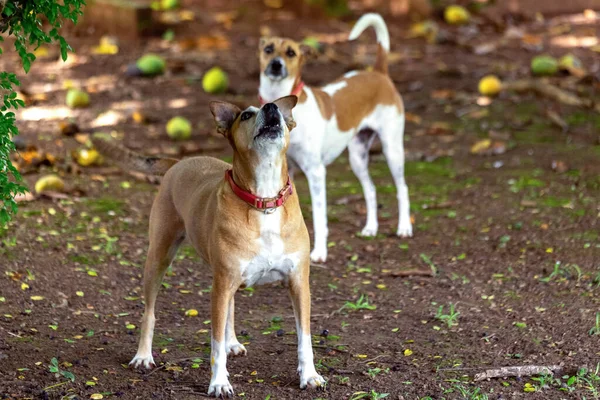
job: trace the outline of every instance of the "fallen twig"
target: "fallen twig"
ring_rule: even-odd
[[[159,370],[163,369],[170,365],[176,365],[181,362],[187,361],[191,361],[195,359],[202,359],[204,363],[205,362],[209,360],[208,359],[195,356],[197,357],[190,357],[169,361],[165,362],[162,366],[157,366],[151,371],[146,375],[151,375]]]
[[[490,369],[483,372],[479,373],[474,376],[474,381],[479,381],[487,379],[503,377],[512,377],[517,376],[519,377],[546,374],[552,374],[559,373],[563,370],[563,366],[558,365],[540,366],[530,365],[532,366],[520,366],[502,367],[495,369]]]
[[[593,107],[593,102],[589,99],[581,98],[572,93],[568,92],[542,80],[537,80],[534,79],[530,80],[519,80],[503,84],[503,88],[507,90],[513,90],[518,92],[529,91],[533,91],[553,99],[563,104],[582,107]]]
[[[432,277],[434,276],[434,272],[430,269],[426,270],[416,269],[410,269],[406,270],[392,271],[389,275],[393,277],[400,277],[419,276]]]

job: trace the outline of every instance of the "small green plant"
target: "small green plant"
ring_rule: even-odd
[[[337,376],[338,382],[341,385],[349,385],[350,379],[349,377],[343,376]]]
[[[465,387],[463,384],[455,384],[452,388],[448,389],[445,393],[451,393],[455,392],[459,393],[461,397],[457,399],[464,400],[488,400],[489,396],[481,391],[481,388],[476,387],[474,388]]]
[[[366,392],[362,391],[353,393],[350,399],[351,400],[358,400],[362,399],[377,400],[385,398],[389,396],[389,393],[379,393],[372,389],[371,390],[370,392]]]
[[[437,270],[438,270],[437,266],[433,262],[429,256],[423,253],[421,253],[420,256],[421,260],[424,262],[431,268],[433,275],[437,275]]]
[[[443,304],[439,307],[435,316],[436,319],[443,322],[447,324],[448,328],[458,325],[458,319],[460,312],[455,311],[455,304],[451,303],[449,305],[449,313],[444,315],[444,310],[445,306]]]
[[[384,369],[376,367],[377,368],[369,368],[366,373],[372,379],[373,379],[378,375],[382,373],[389,373],[390,368],[386,368]]]
[[[600,313],[596,313],[595,324],[588,332],[590,336],[600,335]]]
[[[536,377],[530,378],[534,381],[538,383],[534,386],[536,387],[536,391],[540,391],[544,389],[549,389],[552,385],[554,382],[554,378],[552,374],[543,374]]]
[[[351,311],[355,311],[364,309],[369,310],[374,310],[378,307],[375,305],[369,304],[368,297],[363,294],[362,294],[357,301],[353,303],[354,302],[347,301],[344,305],[340,310],[348,309]]]
[[[55,357],[51,359],[50,365],[48,365],[48,370],[52,373],[54,373],[56,377],[62,376],[67,379],[74,383],[75,379],[75,378],[74,374],[68,371],[59,369],[59,366],[57,358],[56,359]]]

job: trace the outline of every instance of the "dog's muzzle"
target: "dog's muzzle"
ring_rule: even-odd
[[[265,71],[265,75],[266,75],[270,78],[279,80],[287,77],[288,75],[287,69],[284,62],[279,57],[272,60],[268,65]]]
[[[260,112],[261,114],[259,117],[262,123],[260,127],[254,137],[255,140],[259,138],[263,139],[269,139],[273,140],[281,136],[283,132],[281,121],[280,113],[278,107],[273,103],[266,103],[262,108]]]

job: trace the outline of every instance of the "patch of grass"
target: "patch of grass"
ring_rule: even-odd
[[[369,368],[366,373],[371,379],[375,379],[376,376],[382,373],[386,373],[385,374],[389,373],[390,369],[388,368],[383,369],[381,368],[375,367],[377,368]]]
[[[407,162],[405,165],[405,174],[409,177],[419,177],[419,179],[440,177],[449,178],[454,178],[456,175],[453,165],[453,159],[449,157],[443,157],[431,162]]]
[[[600,313],[596,313],[595,324],[588,332],[590,336],[600,335]]]
[[[368,297],[363,294],[362,294],[357,301],[353,303],[353,302],[348,301],[344,304],[340,310],[348,309],[351,311],[356,311],[364,309],[369,310],[374,310],[378,307],[375,305],[369,304]]]
[[[444,311],[445,306],[443,304],[439,307],[435,316],[435,319],[445,323],[450,328],[458,325],[458,318],[460,314],[455,308],[455,304],[451,303],[449,305],[449,310],[448,314],[445,314]]]
[[[353,393],[351,397],[350,396],[350,400],[359,400],[364,399],[373,400],[377,400],[385,398],[389,396],[389,393],[379,393],[377,392],[373,389],[370,390],[372,391],[368,392],[361,391]]]
[[[510,191],[514,193],[518,193],[524,189],[531,188],[541,188],[546,186],[545,182],[533,177],[521,176],[517,179],[510,179],[508,182],[510,186]]]
[[[456,399],[465,400],[489,400],[489,396],[483,392],[481,388],[477,387],[469,387],[462,383],[456,383],[449,389],[445,390],[445,394],[451,393],[455,393],[461,396]]]
[[[546,196],[541,200],[541,204],[548,207],[557,207],[561,208],[571,203],[571,199],[555,197],[556,196]]]
[[[549,276],[538,279],[542,282],[548,283],[554,281],[558,282],[571,280],[575,278],[579,283],[583,276],[583,272],[580,267],[576,264],[562,264],[561,261],[556,261],[554,265],[553,270]]]
[[[120,215],[124,214],[125,201],[119,199],[108,197],[101,197],[103,198],[91,199],[87,199],[85,202],[87,206],[93,212],[102,214],[106,214],[112,212],[116,215]]]
[[[67,379],[74,383],[75,379],[75,375],[72,373],[68,371],[60,369],[57,358],[53,357],[55,358],[52,358],[50,363],[48,366],[48,370],[56,376],[62,376]]]

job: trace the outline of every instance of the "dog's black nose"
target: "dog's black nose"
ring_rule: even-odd
[[[271,63],[271,68],[273,72],[279,72],[283,69],[282,68],[283,65],[279,59],[274,59]]]
[[[266,115],[270,115],[277,114],[278,110],[278,108],[276,104],[272,103],[268,103],[263,106],[263,111]]]

